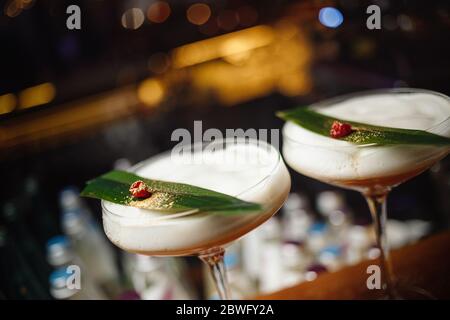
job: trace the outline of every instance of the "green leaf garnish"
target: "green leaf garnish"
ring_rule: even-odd
[[[202,188],[186,184],[147,179],[125,171],[114,170],[103,175],[88,182],[81,194],[82,196],[106,200],[114,203],[170,213],[190,211],[226,214],[259,213],[262,209],[262,205],[255,203],[247,202],[225,194]],[[129,189],[132,183],[139,180],[145,182],[151,192],[151,196],[145,199],[132,198]]]
[[[450,145],[450,138],[445,137],[421,130],[404,129],[378,126],[336,118],[324,115],[308,108],[302,107],[289,110],[277,112],[277,116],[283,120],[290,121],[308,130],[324,136],[330,137],[330,129],[334,121],[350,124],[354,131],[348,135],[338,139],[361,145],[369,144],[382,145],[412,144],[414,145]]]

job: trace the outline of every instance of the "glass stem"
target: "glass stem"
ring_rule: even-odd
[[[203,262],[207,264],[210,270],[211,275],[213,279],[220,298],[222,300],[230,300],[230,291],[228,285],[227,276],[225,267],[223,259],[224,259],[225,250],[222,248],[216,248],[198,256]]]
[[[380,265],[382,280],[382,287],[387,292],[388,296],[393,298],[396,296],[393,284],[394,279],[391,261],[390,259],[389,248],[387,240],[386,228],[387,214],[386,201],[389,190],[385,190],[384,192],[371,193],[367,193],[364,195],[369,206],[375,231],[376,239],[376,243],[380,251]]]

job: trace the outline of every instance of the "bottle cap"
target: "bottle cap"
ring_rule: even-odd
[[[66,268],[58,268],[51,273],[49,277],[49,282],[51,287],[53,288],[57,288],[62,289],[60,288],[65,288],[67,284],[67,280],[70,274],[66,272]]]
[[[344,197],[343,197],[342,193],[334,191],[324,191],[319,194],[317,198],[317,208],[319,212],[320,213],[325,216],[327,216],[333,211],[342,209],[345,205]]]
[[[80,210],[67,210],[69,211],[64,211],[62,212],[61,221],[62,227],[64,231],[64,233],[71,236],[75,235],[79,235],[83,233],[85,230],[85,218]]]
[[[137,270],[144,272],[149,272],[157,269],[161,267],[163,262],[162,258],[148,256],[137,254],[134,255],[135,259],[135,265]]]
[[[336,257],[340,255],[342,251],[341,247],[337,245],[331,245],[326,247],[319,253],[322,254],[326,254],[336,256]]]
[[[74,258],[73,253],[69,239],[65,236],[61,235],[53,237],[48,240],[46,245],[47,259],[48,263],[53,266],[59,266],[64,265],[70,262]]]
[[[289,211],[306,208],[309,208],[309,201],[306,195],[297,193],[290,193],[284,205],[284,209]]]
[[[312,281],[316,279],[320,273],[326,272],[327,270],[328,269],[324,266],[320,264],[313,264],[307,268],[307,270],[305,274],[305,280],[308,281]]]
[[[62,210],[71,210],[79,207],[79,189],[74,186],[68,186],[61,191],[59,197],[59,202]]]
[[[309,232],[311,234],[320,234],[326,232],[327,228],[327,226],[325,223],[321,222],[315,222],[317,223],[313,223],[309,229],[308,233]]]
[[[49,277],[50,288],[50,292],[54,298],[60,300],[64,299],[68,299],[75,295],[80,289],[69,289],[67,286],[67,282],[70,275],[66,270],[66,268],[58,268],[51,273]]]

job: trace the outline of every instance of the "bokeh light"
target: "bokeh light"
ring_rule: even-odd
[[[171,13],[171,9],[168,3],[164,1],[158,1],[150,5],[147,11],[147,16],[148,20],[154,23],[162,23],[167,20]]]
[[[6,5],[4,11],[5,15],[6,15],[11,18],[18,16],[22,11],[22,9],[18,4],[16,1],[9,1]]]
[[[6,15],[11,18],[18,16],[22,11],[23,10],[28,9],[34,4],[34,0],[11,0],[6,3],[4,10],[5,15]]]
[[[327,27],[332,28],[336,28],[340,26],[343,22],[344,18],[342,14],[338,9],[331,7],[323,7],[319,12],[319,20],[321,24]]]
[[[403,31],[413,31],[415,26],[413,21],[408,15],[402,14],[398,16],[397,21],[398,24]]]
[[[121,19],[122,26],[127,29],[131,29],[134,30],[139,28],[143,23],[145,19],[145,17],[143,11],[139,8],[131,8],[124,12]]]
[[[191,5],[188,9],[186,14],[187,16],[188,21],[196,25],[202,25],[206,23],[209,19],[211,15],[211,11],[208,5],[203,3],[198,3]]]
[[[25,89],[19,95],[19,108],[27,108],[48,103],[54,99],[56,91],[55,86],[51,83],[44,83],[39,85]]]
[[[17,100],[14,94],[5,94],[0,96],[0,114],[3,114],[11,112],[15,107],[16,105],[16,100]]]
[[[139,100],[146,105],[150,107],[156,107],[163,99],[165,94],[165,90],[163,84],[157,79],[150,78],[145,80],[139,85],[137,93]]]

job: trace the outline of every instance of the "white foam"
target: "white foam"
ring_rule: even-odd
[[[341,180],[350,180],[369,179],[403,174],[428,165],[445,156],[449,151],[449,147],[425,146],[369,146],[360,147],[348,142],[320,135],[305,129],[291,122],[287,122],[283,129],[284,140],[283,153],[285,160],[292,168],[301,173],[326,182]],[[386,93],[352,98],[326,107],[316,107],[315,110],[326,115],[347,120],[383,126],[423,130],[450,137],[450,125],[439,126],[440,123],[450,117],[450,103],[448,98],[428,93],[410,93],[406,94]]]
[[[237,144],[228,147],[224,150],[218,150],[203,159],[209,159],[213,156],[214,161],[187,163],[181,163],[167,153],[149,160],[137,169],[136,173],[141,176],[153,179],[190,184],[235,196],[245,200],[263,204],[267,210],[261,214],[247,214],[232,216],[205,213],[193,215],[174,215],[104,202],[104,208],[113,214],[104,211],[103,218],[105,231],[112,242],[127,250],[170,255],[177,252],[202,250],[211,245],[222,245],[225,238],[231,238],[241,236],[251,224],[258,225],[267,219],[279,209],[288,193],[290,186],[290,178],[286,168],[277,151],[273,148],[259,147],[254,144]],[[228,159],[237,159],[235,163],[230,163]],[[244,153],[253,157],[243,157]]]

